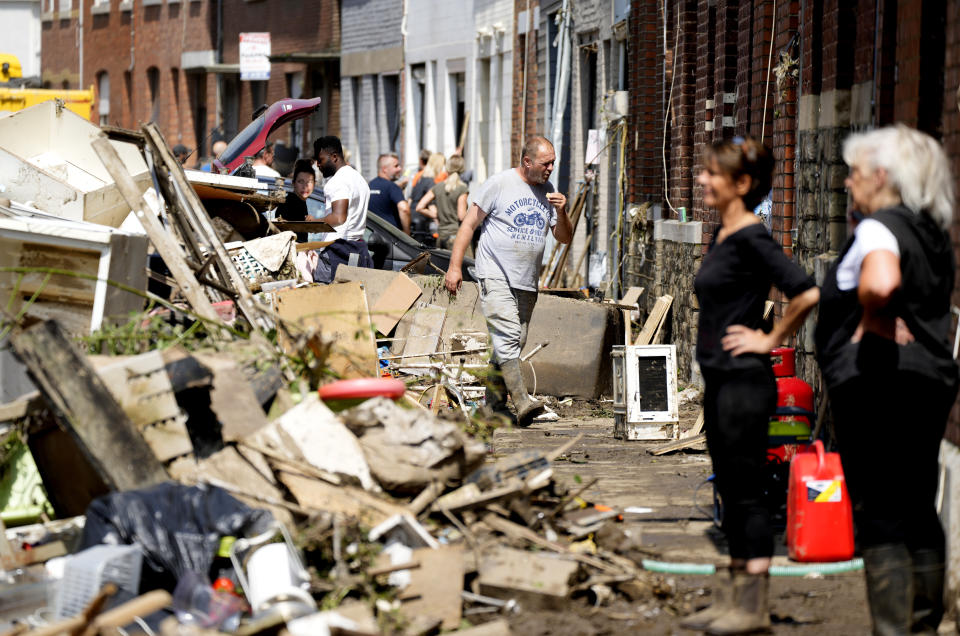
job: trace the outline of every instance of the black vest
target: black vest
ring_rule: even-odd
[[[822,288],[815,338],[818,362],[828,387],[833,388],[856,376],[903,371],[918,373],[943,384],[957,386],[958,372],[949,340],[950,320],[950,298],[954,282],[954,256],[949,237],[926,213],[915,214],[906,208],[900,206],[881,210],[868,217],[880,222],[894,234],[899,246],[902,281],[886,311],[903,319],[915,338],[915,342],[902,346],[873,334],[866,334],[859,344],[849,342],[863,315],[857,296],[857,288],[842,292],[837,285],[837,269],[852,245],[853,237],[847,242],[838,258],[827,274]]]

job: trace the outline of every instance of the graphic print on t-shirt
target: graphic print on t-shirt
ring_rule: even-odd
[[[524,197],[515,201],[504,210],[504,214],[511,219],[508,229],[510,236],[516,245],[533,246],[540,246],[545,242],[547,222],[550,217],[550,212],[536,197]]]

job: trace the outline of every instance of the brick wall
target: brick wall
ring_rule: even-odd
[[[92,0],[82,0],[69,19],[60,19],[60,13],[46,16],[42,23],[42,66],[45,79],[58,87],[65,78],[74,89],[79,78],[77,40],[79,33],[79,10],[84,12],[83,49],[83,84],[92,85],[103,72],[110,80],[108,123],[136,129],[142,122],[154,119],[170,145],[181,143],[190,148],[204,145],[188,162],[190,166],[209,150],[209,142],[203,143],[217,122],[217,80],[215,74],[187,72],[181,69],[182,53],[216,50],[216,3],[191,0],[144,5],[141,1],[123,5],[117,0],[111,0],[108,11],[91,12]],[[339,4],[336,0],[314,0],[310,2],[223,0],[223,62],[236,64],[240,31],[271,31],[273,53],[326,53],[336,56],[340,41]],[[306,64],[276,63],[264,97],[268,103],[288,95],[286,73],[312,70]],[[240,128],[247,123],[255,106],[248,82],[239,86],[237,117]],[[338,113],[339,105],[338,89],[332,90],[326,112]],[[327,74],[338,80],[338,66],[320,63]],[[155,99],[149,82],[156,68],[156,92]],[[314,90],[307,76],[305,86],[307,95]],[[99,123],[101,113],[94,111],[93,120]],[[194,121],[205,112],[206,122]],[[328,129],[336,135],[338,123]],[[309,130],[309,120],[302,129]]]

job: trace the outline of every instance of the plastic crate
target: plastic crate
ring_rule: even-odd
[[[68,618],[81,613],[89,602],[96,596],[105,584],[112,583],[118,587],[118,593],[112,600],[112,604],[121,603],[137,596],[139,587],[142,562],[142,553],[137,545],[99,545],[87,549],[70,557],[65,565],[63,578],[60,584],[55,606],[55,617],[60,618]]]

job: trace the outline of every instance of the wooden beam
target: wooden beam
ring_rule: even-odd
[[[108,486],[118,490],[135,489],[159,483],[168,479],[166,472],[132,422],[116,401],[85,357],[81,355],[56,321],[45,321],[25,329],[15,328],[8,338],[14,353],[27,367],[30,375],[48,401],[62,427],[71,434]]]
[[[155,197],[147,197],[141,194],[115,149],[105,135],[93,140],[92,145],[109,173],[114,180],[121,195],[140,221],[157,250],[176,280],[181,292],[198,315],[217,324],[221,324],[221,320],[213,307],[186,261],[183,252],[159,221],[159,203]]]

